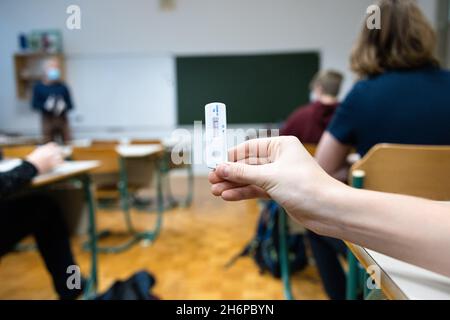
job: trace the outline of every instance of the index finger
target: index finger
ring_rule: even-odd
[[[212,184],[216,184],[222,182],[226,181],[225,180],[217,175],[215,171],[211,171],[208,175],[208,181]]]
[[[230,160],[234,162],[245,159],[250,158],[267,158],[269,154],[268,150],[270,143],[271,138],[262,138],[258,139],[252,139],[240,144],[236,147],[232,148],[228,151],[228,156]]]

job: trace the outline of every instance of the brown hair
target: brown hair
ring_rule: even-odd
[[[343,75],[339,72],[334,70],[325,70],[317,73],[312,80],[310,84],[310,89],[312,89],[316,86],[320,86],[324,94],[330,95],[334,97],[338,97],[339,93],[343,79]]]
[[[388,70],[399,69],[410,69],[423,67],[428,65],[433,66],[439,66],[439,62],[435,56],[436,42],[436,35],[433,29],[414,0],[380,0],[378,4],[381,12],[381,29],[369,29],[364,21],[363,28],[357,41],[352,51],[350,62],[352,71],[361,78],[373,76],[380,74]]]

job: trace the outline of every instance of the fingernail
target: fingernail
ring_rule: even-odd
[[[223,167],[221,169],[222,173],[222,177],[226,178],[227,177],[229,176],[230,170],[229,165],[225,164],[221,166]]]

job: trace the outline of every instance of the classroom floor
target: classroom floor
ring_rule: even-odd
[[[117,279],[124,279],[139,270],[144,269],[155,275],[157,283],[153,292],[162,299],[283,299],[283,288],[280,280],[275,279],[268,275],[260,275],[256,266],[250,258],[241,258],[229,269],[224,269],[224,264],[245,245],[253,235],[258,215],[258,208],[255,201],[235,203],[227,203],[210,195],[208,183],[205,178],[195,178],[195,196],[192,206],[187,209],[173,209],[165,213],[161,235],[154,243],[146,247],[138,245],[120,254],[99,254],[99,290],[104,291]],[[56,299],[50,280],[37,252],[11,253],[0,260],[0,299]],[[292,277],[294,295],[296,299],[325,299],[318,275],[314,267],[310,267]],[[98,210],[98,227],[123,230],[123,218],[119,211]],[[73,240],[73,248],[78,262],[85,273],[89,270],[89,254],[81,250],[80,245],[83,239],[76,236]],[[133,212],[135,224],[139,230],[154,221],[155,215],[151,213]],[[107,241],[117,241],[122,239],[111,239]]]

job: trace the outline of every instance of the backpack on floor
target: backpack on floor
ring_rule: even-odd
[[[141,271],[132,275],[129,279],[122,281],[117,281],[105,292],[94,298],[94,300],[158,300],[160,299],[151,293],[151,289],[155,283],[155,278],[151,274],[146,271]]]
[[[265,206],[262,211],[258,222],[255,236],[244,248],[241,253],[232,258],[226,267],[231,266],[239,257],[248,256],[252,257],[255,262],[258,266],[261,273],[268,272],[277,278],[281,277],[279,254],[279,223],[278,214],[284,214],[279,205],[273,201],[269,201]],[[304,242],[304,236],[300,234],[291,235],[287,232],[287,243],[289,263],[289,270],[291,274],[306,267],[307,263],[307,259],[306,248]]]

